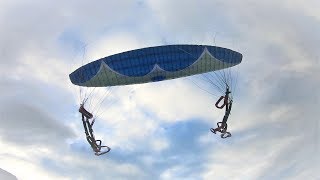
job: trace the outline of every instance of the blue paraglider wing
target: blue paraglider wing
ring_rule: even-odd
[[[144,83],[166,80],[198,74],[223,69],[239,64],[242,60],[242,56],[240,53],[224,48],[214,46],[196,45],[168,45],[166,46],[161,46],[144,48],[120,53],[97,60],[81,67],[70,74],[70,79],[72,83],[81,86],[95,87],[125,85],[129,84]]]

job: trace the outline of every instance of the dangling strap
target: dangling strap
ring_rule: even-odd
[[[226,132],[221,134],[221,138],[227,138],[232,136],[230,132]],[[226,135],[228,136],[225,136]]]
[[[111,149],[110,147],[106,146],[100,146],[107,149],[104,151],[96,152],[95,155],[98,156],[108,153]]]
[[[216,132],[214,128],[210,128],[210,131],[215,134],[216,134]]]
[[[221,109],[226,105],[226,101],[224,100],[224,102],[220,107],[219,104],[221,102],[224,98],[225,99],[224,95],[223,97],[222,95],[218,100],[215,105],[217,108]]]

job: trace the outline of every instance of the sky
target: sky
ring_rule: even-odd
[[[320,43],[320,24],[319,1],[313,0],[277,0],[261,1],[245,0],[241,1],[209,0],[124,0],[93,1],[75,0],[66,1],[32,0],[1,0],[0,5],[0,122],[0,178],[7,179],[31,180],[36,179],[90,180],[95,179],[278,179],[319,179],[320,159],[319,119],[320,95],[320,56],[318,48]],[[243,54],[243,62],[235,69],[238,76],[237,92],[227,128],[232,134],[232,138],[222,139],[208,130],[223,118],[223,113],[213,107],[217,98],[206,93],[185,78],[150,84],[116,87],[101,108],[102,115],[97,119],[94,127],[96,136],[102,139],[105,144],[111,147],[110,153],[100,157],[95,156],[86,141],[78,109],[79,105],[79,88],[70,82],[68,75],[81,65],[112,54],[133,49],[168,44],[201,44],[221,46],[235,50]],[[101,95],[105,89],[98,89],[97,96]]]

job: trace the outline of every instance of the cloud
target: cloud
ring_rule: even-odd
[[[57,175],[49,171],[48,171],[38,164],[38,160],[39,156],[48,155],[43,151],[39,151],[36,153],[34,153],[38,150],[25,148],[23,152],[21,149],[18,151],[13,150],[18,147],[16,147],[5,145],[7,146],[2,146],[2,143],[0,147],[6,147],[7,152],[10,152],[7,154],[3,154],[1,151],[1,160],[0,164],[2,167],[6,167],[6,169],[14,174],[17,178],[18,179],[26,179],[24,180],[33,179],[43,179],[47,180],[56,179],[69,179],[60,175]],[[15,151],[17,153],[14,155]],[[12,150],[14,151],[9,151]],[[22,167],[24,168],[19,168]]]
[[[57,145],[63,143],[67,138],[71,138],[73,134],[71,130],[65,126],[59,123],[52,118],[48,116],[40,110],[27,104],[20,103],[14,102],[6,102],[6,106],[1,108],[0,111],[2,124],[0,132],[2,140],[24,146],[28,145],[43,146]]]
[[[107,178],[116,178],[127,177],[136,178],[140,179],[145,177],[145,174],[142,169],[131,163],[121,162],[116,162],[106,157],[94,157],[94,155],[89,155],[91,156],[77,153],[73,155],[68,153],[66,156],[58,157],[58,154],[52,155],[49,157],[41,159],[41,166],[52,172],[69,178],[70,179],[86,179]]]

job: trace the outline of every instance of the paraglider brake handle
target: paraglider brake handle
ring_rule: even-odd
[[[225,97],[226,96],[221,96],[215,104],[215,105],[217,108],[222,109],[226,104],[225,99],[224,101]],[[219,103],[223,100],[224,100],[222,105],[219,106]]]

